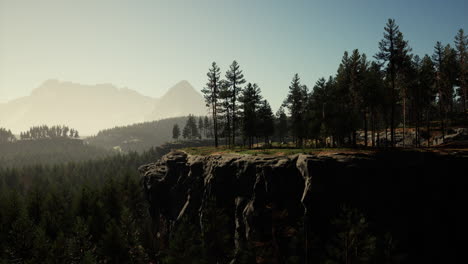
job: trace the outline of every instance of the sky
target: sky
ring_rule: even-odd
[[[206,83],[206,73],[212,62],[216,61],[224,74],[232,60],[238,60],[247,81],[258,83],[265,98],[269,100],[275,112],[288,93],[288,87],[294,73],[299,73],[304,84],[312,87],[318,78],[334,75],[345,49],[349,51],[357,48],[371,57],[378,51],[378,43],[383,35],[383,29],[388,18],[394,18],[416,55],[432,54],[434,42],[451,43],[458,29],[463,28],[468,31],[468,1],[403,0],[383,1],[376,0],[334,1],[294,1],[255,0],[235,1],[213,0],[167,0],[130,0],[126,1],[88,0],[77,1],[65,0],[0,0],[0,103],[29,94],[48,78],[85,84],[111,83],[119,87],[126,87],[152,97],[159,97],[170,87],[181,80],[187,80],[199,91]]]

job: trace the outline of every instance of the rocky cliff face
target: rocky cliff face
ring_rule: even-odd
[[[401,259],[424,259],[432,263],[447,257],[449,247],[443,239],[454,232],[455,226],[449,225],[459,208],[464,186],[460,177],[466,174],[467,159],[448,155],[442,156],[430,153],[400,152],[389,152],[374,154],[336,154],[327,156],[299,155],[279,157],[275,156],[214,155],[208,156],[192,156],[180,151],[175,151],[166,155],[157,162],[139,167],[145,192],[150,205],[150,212],[156,226],[159,250],[164,250],[171,239],[171,233],[184,216],[190,216],[193,225],[200,229],[202,235],[211,219],[209,209],[213,207],[222,209],[229,219],[226,232],[231,234],[230,238],[233,251],[230,263],[241,263],[244,252],[250,251],[251,263],[288,263],[293,257],[300,263],[309,263],[320,260],[327,250],[326,245],[334,231],[330,221],[344,204],[360,210],[366,215],[376,236],[391,234],[399,243],[393,257]]]

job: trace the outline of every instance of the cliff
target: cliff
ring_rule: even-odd
[[[372,254],[375,259],[380,254],[380,260],[404,263],[414,259],[432,263],[451,259],[449,237],[457,233],[462,197],[465,185],[462,179],[466,173],[468,159],[464,157],[423,152],[390,151],[371,154],[336,154],[324,156],[310,155],[278,156],[217,155],[203,156],[192,156],[180,151],[173,151],[154,163],[140,167],[144,190],[150,205],[150,212],[155,224],[158,240],[158,250],[165,252],[174,238],[172,234],[184,217],[190,219],[189,224],[199,229],[205,246],[209,243],[208,229],[220,221],[216,214],[224,214],[228,220],[217,232],[227,232],[226,246],[232,248],[232,253],[229,257],[231,263],[312,263],[331,256],[330,249],[337,231],[335,218],[344,206],[358,209],[370,224],[366,227],[377,239],[374,247],[382,247],[381,253]],[[382,238],[390,235],[399,244],[395,246]],[[214,256],[210,261],[222,263],[221,257]],[[361,224],[365,220],[360,219],[357,224]],[[217,209],[213,217],[213,208]],[[393,249],[385,251],[388,246]]]

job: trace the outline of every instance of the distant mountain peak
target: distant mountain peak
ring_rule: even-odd
[[[183,80],[179,82],[174,85],[170,88],[169,89],[169,90],[178,89],[193,89],[194,91],[194,87],[188,82],[189,81]]]
[[[206,110],[205,103],[202,94],[195,89],[188,81],[183,80],[170,87],[167,92],[157,100],[154,110],[151,114],[146,117],[147,121],[157,120],[163,118],[182,116],[187,116],[188,114],[201,115],[205,115],[207,111]]]
[[[184,97],[194,95],[195,93],[201,95],[188,81],[184,80],[182,80],[170,88],[168,90],[160,99],[175,96],[182,96]]]
[[[173,86],[188,86],[192,87],[192,85],[186,80],[182,80],[180,81]]]

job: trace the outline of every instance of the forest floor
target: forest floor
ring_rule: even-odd
[[[312,148],[308,147],[304,148],[297,148],[290,146],[286,146],[282,147],[273,145],[271,148],[257,147],[250,149],[246,147],[239,146],[233,147],[229,147],[222,145],[217,148],[212,146],[208,147],[192,147],[180,149],[183,151],[191,155],[201,155],[201,156],[225,154],[252,155],[285,156],[297,154],[311,154],[319,156],[327,156],[339,154],[374,154],[380,152],[433,152],[446,155],[468,156],[468,142],[457,142],[457,144],[447,144],[435,147],[424,147],[418,148],[412,147],[384,148],[362,147],[350,148]]]

